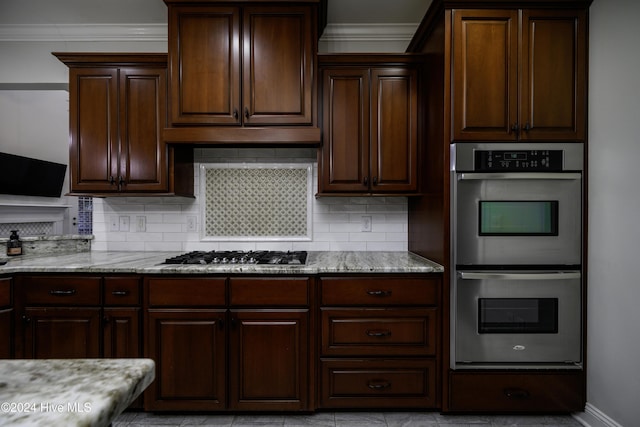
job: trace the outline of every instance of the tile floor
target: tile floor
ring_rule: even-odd
[[[125,412],[114,421],[113,427],[189,426],[268,427],[274,426],[293,427],[311,426],[328,427],[512,427],[578,427],[582,425],[570,416],[544,415],[514,416],[454,415],[442,415],[438,413],[404,412],[380,412],[376,413],[364,412],[319,412],[307,415],[267,415],[261,414],[249,415],[245,414],[239,415],[171,415],[136,412]]]

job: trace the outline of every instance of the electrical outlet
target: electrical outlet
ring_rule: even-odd
[[[189,232],[193,232],[197,231],[197,217],[194,215],[191,215],[187,216],[187,231]]]
[[[136,231],[141,232],[147,231],[146,230],[146,216],[137,216],[136,219]]]
[[[119,219],[119,230],[122,231],[128,232],[130,229],[130,217],[128,216],[120,216]]]
[[[112,214],[109,218],[109,231],[119,231],[119,224],[117,216],[113,215]]]
[[[371,232],[372,230],[372,217],[370,216],[366,216],[366,215],[361,217],[361,231],[364,232]]]

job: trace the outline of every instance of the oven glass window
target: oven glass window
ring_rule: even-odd
[[[479,216],[479,234],[486,236],[510,236],[528,235],[553,236],[558,236],[558,201],[480,201]]]
[[[553,334],[558,332],[558,300],[554,298],[479,298],[478,303],[478,333],[544,333]]]

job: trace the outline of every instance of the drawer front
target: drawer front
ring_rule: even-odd
[[[97,277],[65,277],[26,277],[21,279],[17,291],[22,294],[25,305],[86,305],[100,305],[101,288],[100,287],[102,279]]]
[[[434,360],[409,360],[405,359],[387,360],[352,360],[322,359],[321,364],[321,408],[346,408],[411,407],[430,408],[438,406],[436,387],[436,365]]]
[[[108,306],[119,306],[138,305],[141,303],[140,282],[140,277],[106,277],[104,280],[104,304]]]
[[[11,278],[2,278],[0,281],[0,308],[7,307],[11,305]]]
[[[449,409],[453,411],[532,412],[578,412],[584,410],[584,384],[582,372],[569,373],[455,373],[451,374],[450,389],[450,402]]]
[[[151,307],[158,307],[199,306],[203,307],[210,306],[223,306],[226,302],[226,278],[145,278],[146,288],[146,293],[148,297],[148,305]]]
[[[371,277],[367,278],[321,278],[321,300],[323,305],[356,305],[379,306],[402,305],[437,305],[439,300],[440,280],[433,278],[380,278]]]
[[[263,305],[280,306],[309,306],[309,284],[310,280],[307,278],[230,278],[230,305]]]
[[[436,348],[437,308],[430,309],[322,309],[322,355],[329,355],[388,356],[429,355],[435,355]]]

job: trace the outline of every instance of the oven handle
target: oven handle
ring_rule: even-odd
[[[581,278],[581,273],[573,271],[540,272],[495,272],[473,271],[458,271],[457,274],[460,279],[477,280],[487,279],[502,280],[572,280]]]
[[[521,180],[525,179],[532,180],[574,180],[581,179],[582,175],[579,173],[555,173],[545,172],[523,173],[517,172],[515,173],[457,173],[458,180]]]

